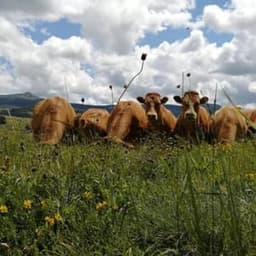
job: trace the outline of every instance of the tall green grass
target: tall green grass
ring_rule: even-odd
[[[55,146],[39,145],[33,141],[31,133],[25,130],[25,126],[29,125],[30,119],[9,118],[7,124],[0,127],[0,255],[131,255],[256,255],[256,174],[255,155],[256,143],[253,139],[229,145],[214,146],[205,144],[195,146],[187,145],[173,145],[172,141],[162,141],[156,138],[148,139],[142,144],[131,150],[115,144],[98,141],[97,143],[79,143],[71,145],[62,144]]]

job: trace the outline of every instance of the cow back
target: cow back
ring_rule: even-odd
[[[57,144],[63,138],[64,134],[72,129],[74,125],[75,112],[72,106],[64,99],[60,97],[56,96],[56,97],[49,98],[41,101],[36,104],[33,110],[31,125],[34,139],[38,142],[45,144]]]
[[[217,142],[222,143],[226,143],[233,142],[238,139],[241,138],[245,138],[247,133],[247,128],[246,120],[242,113],[240,113],[240,110],[232,106],[225,106],[223,107],[217,111],[215,113],[212,117],[211,124],[211,131],[216,141]]]
[[[86,135],[93,136],[97,135],[104,136],[107,134],[107,129],[108,121],[110,114],[107,110],[99,108],[91,108],[82,113],[82,114],[78,119],[76,125],[76,127],[83,131]]]
[[[110,115],[108,122],[107,133],[107,137],[120,143],[125,144],[124,140],[128,138],[132,139],[138,134],[148,128],[148,120],[144,110],[141,105],[133,101],[121,101],[115,106]]]

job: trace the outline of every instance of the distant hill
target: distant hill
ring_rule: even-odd
[[[8,115],[9,114],[13,116],[24,117],[31,117],[33,107],[41,98],[34,95],[29,92],[24,92],[26,93],[14,94],[4,95],[0,95],[0,114],[4,115]],[[91,105],[85,104],[71,103],[74,108],[77,112],[83,112],[90,108],[94,107],[95,108],[104,108],[110,111],[113,109],[113,105]],[[179,114],[180,110],[180,106],[178,105],[166,104],[165,106],[177,116]],[[209,112],[213,112],[219,108],[221,107],[218,105],[214,106],[213,104],[206,104],[205,106]]]
[[[25,107],[33,106],[40,98],[28,92],[21,94],[14,94],[4,95],[0,95],[0,107],[10,108]]]

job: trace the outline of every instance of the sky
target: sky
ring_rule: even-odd
[[[127,85],[129,85],[121,100],[136,100],[136,96],[143,96],[149,92],[156,92],[169,97],[168,104],[175,104],[173,97],[187,90],[197,90],[201,96],[208,96],[210,104],[215,101],[221,105],[230,105],[229,97],[234,104],[250,108],[256,106],[256,0],[113,0],[32,0],[0,0],[0,94],[9,94],[29,92],[39,97],[61,96],[75,103],[81,103],[82,97],[86,104],[110,104],[117,101]],[[130,83],[132,79],[140,70],[143,65],[143,72]],[[143,52],[148,55],[144,62],[140,59]]]

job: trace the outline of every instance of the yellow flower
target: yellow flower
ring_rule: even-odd
[[[221,149],[225,152],[231,152],[233,149],[233,145],[230,143],[225,143],[227,144],[222,144],[220,145]]]
[[[93,195],[92,192],[86,191],[85,193],[84,191],[83,197],[84,195],[85,199],[89,199],[87,200],[92,199]]]
[[[32,204],[32,200],[26,199],[28,200],[24,200],[23,205],[24,208],[27,209],[31,209]]]
[[[107,205],[107,202],[106,201],[102,201],[102,202],[97,203],[96,208],[96,210],[100,210],[104,209]]]
[[[256,177],[256,173],[247,173],[246,176],[253,179],[254,178]]]
[[[45,219],[45,223],[50,226],[54,225],[55,222],[55,218],[50,216],[46,216]]]
[[[6,205],[0,205],[0,213],[7,213],[8,211],[8,209]]]
[[[55,213],[54,218],[56,222],[62,221],[62,217],[61,217],[60,213]]]

